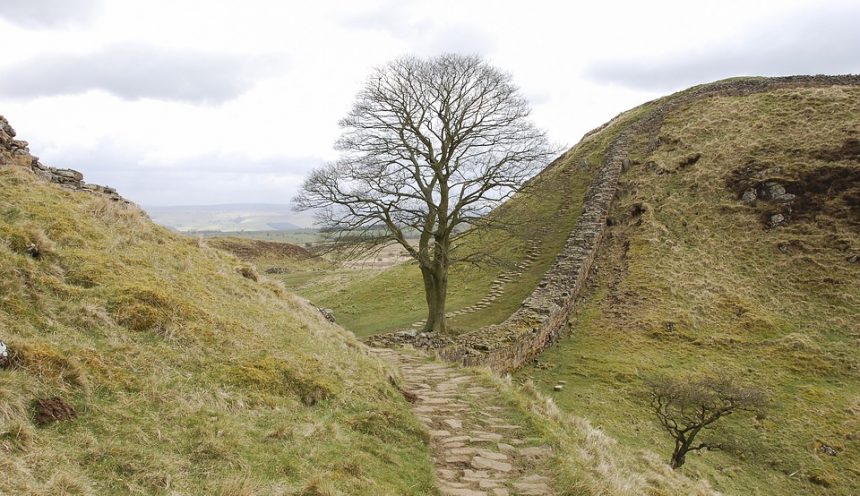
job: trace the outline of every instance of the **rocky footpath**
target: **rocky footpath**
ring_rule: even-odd
[[[4,117],[0,115],[0,166],[10,166],[19,167],[28,170],[37,176],[47,181],[58,184],[69,189],[104,195],[118,202],[129,203],[117,193],[115,189],[107,187],[84,182],[83,176],[80,172],[70,169],[61,169],[42,165],[38,158],[32,155],[29,150],[29,142],[22,140],[16,139],[16,132]]]
[[[442,494],[448,496],[549,496],[553,494],[551,479],[545,475],[553,452],[550,447],[536,443],[526,435],[522,426],[515,423],[504,406],[499,403],[496,389],[482,385],[474,373],[451,364],[427,361],[426,357],[409,355],[386,349],[370,349],[373,354],[392,363],[400,369],[405,382],[404,395],[412,401],[414,412],[429,431],[433,461]]]

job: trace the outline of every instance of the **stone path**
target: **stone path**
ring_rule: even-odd
[[[467,371],[451,364],[427,361],[425,357],[408,355],[393,350],[373,348],[372,353],[395,364],[401,369],[406,391],[415,397],[413,408],[417,416],[430,432],[432,454],[441,493],[447,496],[549,496],[553,494],[550,479],[542,474],[542,468],[552,454],[550,447],[536,444],[523,433],[522,427],[510,421],[504,407],[497,400],[497,390],[480,384],[478,378]]]

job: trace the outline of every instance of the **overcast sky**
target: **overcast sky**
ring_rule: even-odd
[[[340,132],[337,126],[371,69],[403,54],[433,55],[445,52],[479,54],[511,74],[534,108],[533,119],[558,144],[573,145],[586,132],[626,109],[675,90],[729,76],[860,72],[860,1],[786,0],[772,2],[732,1],[567,2],[535,0],[510,2],[457,0],[304,1],[0,0],[0,110],[44,164],[81,170],[88,181],[117,187],[124,196],[143,205],[188,205],[234,203],[288,203],[308,171],[337,156],[331,146]]]

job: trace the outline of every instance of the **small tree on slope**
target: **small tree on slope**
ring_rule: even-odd
[[[670,461],[672,468],[677,469],[685,463],[685,455],[691,451],[720,448],[718,443],[708,442],[694,443],[701,431],[720,419],[739,411],[758,411],[766,405],[765,395],[757,389],[739,386],[732,379],[724,377],[708,377],[675,379],[662,377],[647,381],[651,407],[663,427],[676,441]]]
[[[344,132],[335,147],[342,153],[339,160],[311,173],[295,200],[298,209],[316,209],[318,221],[334,244],[371,249],[398,242],[416,262],[422,274],[428,311],[425,330],[446,331],[445,314],[449,267],[464,259],[458,251],[464,236],[486,221],[487,214],[516,191],[543,166],[553,153],[543,132],[535,128],[528,119],[530,108],[508,76],[476,56],[445,55],[429,59],[404,57],[375,70],[356,99],[353,108],[340,124]],[[417,243],[409,242],[412,235],[418,236]]]

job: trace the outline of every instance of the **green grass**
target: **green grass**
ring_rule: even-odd
[[[627,446],[659,449],[668,460],[672,441],[660,428],[641,395],[644,377],[657,373],[679,375],[692,371],[722,371],[767,390],[773,400],[769,414],[763,420],[742,416],[724,419],[716,436],[737,441],[735,450],[691,455],[682,472],[710,480],[716,489],[728,494],[857,494],[860,490],[860,360],[856,347],[860,333],[860,264],[849,262],[850,255],[860,253],[860,234],[852,174],[860,165],[848,156],[833,162],[820,157],[860,135],[860,88],[835,87],[814,89],[788,89],[742,97],[719,97],[699,101],[671,112],[659,133],[664,144],[649,154],[644,136],[636,141],[633,166],[622,178],[622,195],[612,214],[616,222],[600,256],[594,287],[578,307],[569,336],[540,357],[540,365],[519,372],[519,380],[531,379],[565,410],[590,419]],[[799,194],[787,224],[770,230],[763,221],[780,206],[771,202],[741,203],[731,184],[748,167],[793,188]],[[835,166],[843,171],[830,190],[821,191],[815,180]],[[691,153],[703,154],[696,164],[680,170],[676,164]],[[819,449],[822,442],[839,452],[832,457]],[[560,379],[568,383],[561,392],[550,392]],[[641,216],[630,214],[636,204],[645,208]]]
[[[609,145],[623,128],[650,108],[645,105],[623,115],[609,126],[584,140],[565,154],[521,192],[492,214],[504,222],[505,227],[483,233],[466,242],[462,249],[464,253],[484,252],[493,256],[493,262],[480,265],[461,265],[453,267],[450,274],[447,308],[451,311],[472,305],[485,296],[495,278],[521,260],[531,239],[539,241],[539,257],[518,279],[507,284],[501,297],[486,308],[450,319],[449,324],[454,333],[464,332],[501,322],[518,308],[523,299],[532,291],[554,260],[579,216],[586,190]],[[318,277],[303,278],[298,285],[290,287],[320,306],[333,308],[339,322],[360,337],[404,327],[426,317],[426,306],[420,273],[416,265],[408,263],[385,271],[372,270],[359,273],[344,271]],[[564,200],[570,204],[565,214],[558,214]],[[591,165],[586,168],[579,166],[585,159]]]
[[[387,383],[391,372],[378,360],[368,357],[352,335],[324,321],[317,311],[270,280],[254,281],[238,273],[244,263],[220,251],[152,224],[138,210],[95,195],[66,191],[13,168],[0,168],[0,335],[13,353],[12,365],[0,373],[0,494],[301,494],[305,495],[388,494],[434,494],[434,479],[425,433],[398,391]],[[33,424],[34,399],[60,396],[77,409],[78,418],[41,427]]]

